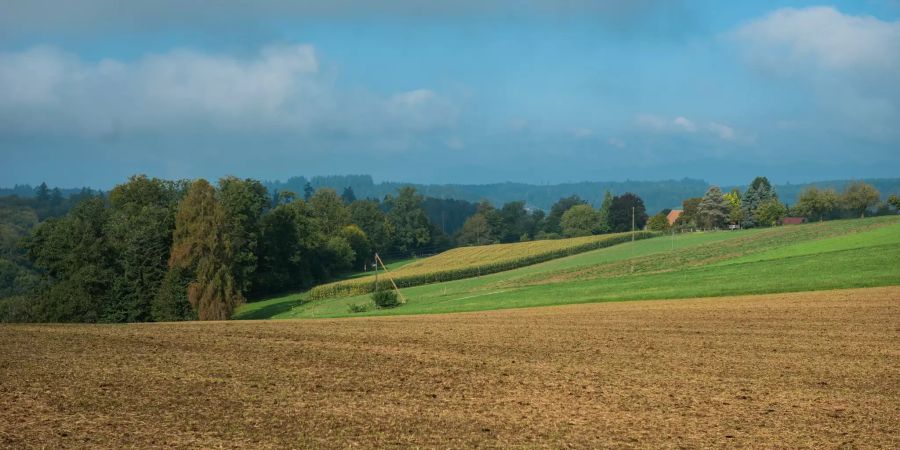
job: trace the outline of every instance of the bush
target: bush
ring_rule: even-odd
[[[400,303],[396,292],[392,290],[385,289],[375,291],[370,295],[375,305],[379,308],[390,308],[398,306]]]
[[[359,303],[357,304],[356,303],[348,305],[348,312],[352,314],[353,313],[360,313],[369,311],[373,305],[370,303]]]

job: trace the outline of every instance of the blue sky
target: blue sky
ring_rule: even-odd
[[[759,174],[783,183],[821,179],[898,176],[900,165],[900,7],[898,0],[838,2],[601,1],[433,1],[389,0],[327,2],[272,0],[224,3],[213,9],[200,1],[0,1],[0,185],[46,181],[57,185],[109,187],[136,172],[175,179],[229,175],[280,180],[293,175],[368,173],[381,180],[435,183],[521,181],[540,183],[588,180],[631,180],[693,177],[723,184],[742,183]]]

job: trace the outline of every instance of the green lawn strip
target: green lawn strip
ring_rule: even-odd
[[[430,291],[431,286],[441,292],[448,292],[470,291],[488,285],[513,281],[544,272],[591,266],[597,264],[670,251],[674,248],[680,250],[693,246],[729,239],[760,232],[760,229],[734,232],[715,232],[679,233],[674,236],[668,235],[600,249],[561,258],[525,267],[474,278],[404,289],[424,289]],[[304,293],[294,293],[289,295],[243,304],[235,314],[234,319],[261,319],[290,316],[290,310],[304,302]],[[339,303],[347,305],[351,303],[365,303],[368,296],[358,296],[342,299]],[[404,260],[405,265],[417,260]],[[315,302],[328,302],[334,300],[318,300]],[[305,308],[315,308],[311,304]]]
[[[859,248],[882,246],[888,244],[900,244],[900,223],[892,223],[881,227],[833,237],[829,237],[802,242],[717,263],[717,265],[737,264],[741,263],[776,259]]]
[[[649,255],[597,264],[589,267],[542,272],[507,284],[507,286],[537,284],[594,278],[606,278],[641,273],[652,273],[679,270],[691,266],[717,265],[731,260],[795,245],[801,242],[857,233],[889,226],[900,223],[900,218],[895,216],[856,220],[831,221],[804,225],[779,227],[760,230],[754,233],[742,234],[735,238],[668,252],[663,255]]]
[[[720,266],[691,267],[677,272],[635,275],[612,278],[549,284],[499,290],[475,290],[455,289],[445,294],[434,286],[424,286],[405,290],[410,302],[395,309],[369,311],[365,313],[349,314],[346,307],[351,303],[365,301],[366,297],[335,299],[304,304],[275,318],[301,318],[443,313],[609,301],[668,299],[791,292],[866,287],[900,284],[900,244],[890,244],[871,247]]]

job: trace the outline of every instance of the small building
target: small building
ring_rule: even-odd
[[[670,226],[673,225],[682,214],[684,210],[673,210],[668,213],[667,218],[668,223]]]
[[[807,221],[805,217],[784,217],[782,221],[783,226],[784,225],[797,225],[805,223]]]

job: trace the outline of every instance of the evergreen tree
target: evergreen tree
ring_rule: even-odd
[[[606,233],[610,232],[612,228],[610,220],[610,210],[613,199],[612,193],[607,189],[604,194],[603,200],[599,210],[599,231],[602,233]]]
[[[35,190],[35,197],[39,205],[44,205],[48,203],[50,199],[50,191],[46,183],[47,182],[42,182]]]
[[[356,196],[351,186],[349,186],[344,188],[341,197],[342,201],[347,205],[351,204],[352,202],[356,201]]]
[[[303,191],[304,189],[304,200],[308,202],[311,198],[315,192],[315,190],[309,182],[307,182],[304,186]]]
[[[718,186],[711,186],[707,191],[698,206],[698,215],[701,223],[705,228],[710,229],[718,228],[724,225],[728,217],[730,210],[730,203],[725,199],[721,190]]]
[[[250,179],[241,179],[230,176],[219,180],[218,200],[221,210],[225,235],[223,240],[231,246],[230,253],[233,257],[232,266],[233,272],[232,276],[237,288],[244,296],[251,290],[253,274],[257,267],[257,250],[259,238],[261,217],[268,204],[268,197],[266,188],[258,181]]]
[[[120,273],[114,287],[114,298],[121,306],[117,321],[139,322],[152,320],[151,304],[156,297],[168,270],[168,262],[174,228],[174,217],[179,194],[177,186],[173,183],[141,175],[132,177],[128,182],[117,186],[110,192],[110,220],[107,229],[107,237],[116,254]]]

